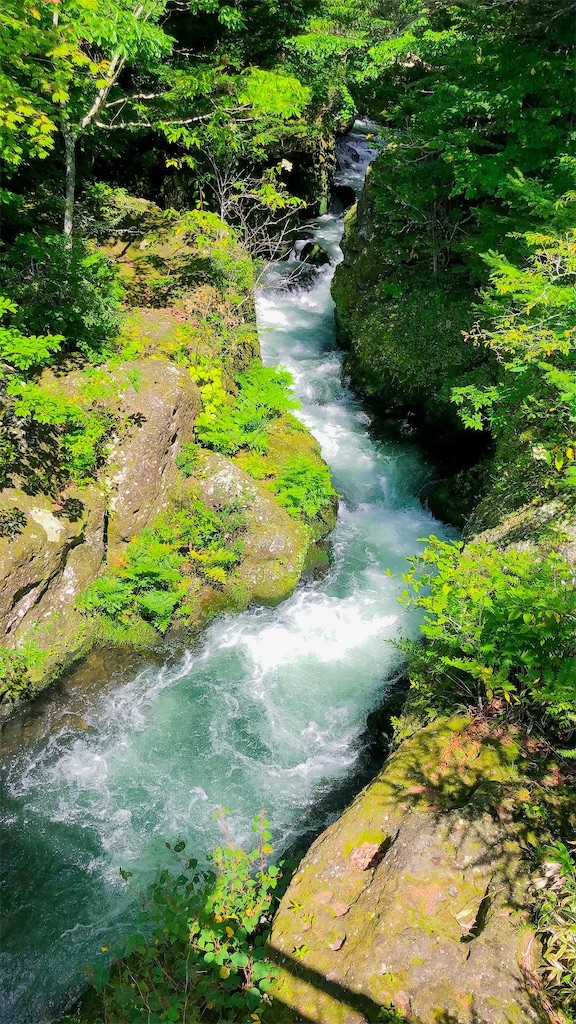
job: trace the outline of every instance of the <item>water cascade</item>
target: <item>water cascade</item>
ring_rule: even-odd
[[[403,572],[421,537],[440,529],[416,498],[427,472],[417,451],[410,444],[377,439],[366,411],[342,382],[342,355],[335,347],[330,281],[334,264],[313,272],[306,288],[281,285],[293,262],[277,265],[257,299],[263,357],[268,364],[281,363],[291,371],[302,407],[299,415],[320,441],[341,497],[339,522],[330,540],[331,566],[320,578],[307,579],[283,605],[221,617],[205,631],[197,647],[160,664],[152,657],[140,670],[119,671],[90,694],[74,690],[74,676],[64,692],[46,701],[42,735],[35,734],[4,764],[3,952],[0,966],[5,987],[2,1024],[35,1024],[56,1019],[87,964],[125,928],[131,912],[130,898],[118,875],[121,865],[143,881],[165,854],[164,840],[185,835],[191,848],[204,851],[220,838],[211,814],[222,803],[235,808],[229,822],[237,839],[247,836],[253,815],[264,806],[273,823],[277,850],[340,811],[344,783],[355,772],[368,713],[380,702],[401,661],[391,639],[417,628],[396,600],[401,585],[383,571]],[[361,126],[340,145],[339,184],[360,187],[371,152]],[[307,225],[308,235],[340,260],[341,219],[328,213]]]

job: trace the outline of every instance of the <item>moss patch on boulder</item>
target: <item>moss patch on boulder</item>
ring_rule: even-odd
[[[315,841],[292,880],[274,921],[269,950],[281,969],[274,991],[273,1022],[307,1021],[329,1024],[362,1024],[386,1019],[386,1012],[420,1024],[495,1024],[549,1020],[530,981],[539,949],[529,918],[529,872],[523,853],[529,842],[524,824],[514,820],[509,804],[521,799],[525,765],[516,734],[504,728],[492,732],[475,720],[459,717],[437,721],[405,741],[390,758],[381,774],[359,795],[344,815]]]

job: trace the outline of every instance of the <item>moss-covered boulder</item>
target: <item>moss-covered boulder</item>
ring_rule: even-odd
[[[310,241],[304,245],[300,252],[300,259],[317,268],[330,264],[331,260],[330,254],[319,244]]]
[[[395,165],[393,157],[386,151],[377,157],[369,169],[364,190],[357,205],[348,210],[345,219],[344,260],[337,268],[332,285],[339,341],[349,350],[347,365],[358,387],[381,402],[386,411],[397,413],[413,411],[437,432],[444,430],[450,435],[461,428],[456,409],[451,402],[451,387],[466,374],[482,374],[486,357],[479,349],[464,342],[462,332],[470,328],[470,310],[474,297],[472,290],[459,277],[456,288],[453,279],[440,264],[433,275],[423,253],[427,244],[426,229],[417,227],[418,217],[412,222],[403,203],[402,182],[394,181]],[[399,223],[406,216],[407,232],[398,234]]]
[[[270,943],[272,955],[281,968],[274,990],[274,1022],[306,1021],[327,1024],[359,1024],[399,1018],[423,1024],[516,1024],[549,1020],[530,981],[539,947],[529,921],[528,873],[523,858],[525,838],[504,813],[511,792],[522,794],[521,756],[513,732],[490,733],[485,725],[458,718],[438,721],[405,741],[389,760],[383,771],[357,798],[345,814],[314,843],[291,882],[274,921]]]
[[[245,517],[245,530],[243,536],[243,556],[235,574],[235,586],[244,592],[247,599],[272,605],[288,596],[299,581],[306,558],[310,537],[303,525],[289,516],[263,484],[255,480],[232,461],[216,453],[204,452],[200,459],[200,466],[196,481],[199,497],[209,506],[215,508],[234,502],[241,508]]]
[[[91,560],[97,572],[104,549],[104,501],[95,486],[78,492],[79,512],[71,519],[50,499],[43,495],[28,495],[16,488],[5,488],[0,494],[0,510],[5,511],[17,510],[22,516],[22,526],[15,536],[0,538],[0,636],[9,637],[14,635],[33,618],[35,622],[40,622],[40,610],[49,607],[54,611],[64,603],[67,590],[73,587],[74,563],[78,561],[75,553],[89,535]]]
[[[32,643],[41,656],[30,669],[30,684],[34,687],[49,680],[55,672],[81,654],[91,644],[90,626],[74,607],[76,597],[99,573],[105,553],[106,500],[102,490],[95,485],[85,488],[75,488],[59,503],[44,495],[30,496],[17,489],[6,489],[0,493],[0,509],[7,510],[17,508],[26,518],[21,534],[0,539],[0,643],[14,649],[23,642]],[[10,705],[2,705],[2,711],[6,712]]]
[[[123,428],[110,450],[106,482],[110,497],[110,520],[108,538],[110,552],[124,544],[155,518],[168,501],[168,495],[177,474],[176,457],[182,445],[192,438],[195,419],[201,407],[198,388],[186,370],[167,361],[157,360],[142,360],[122,365],[117,372],[134,380],[136,385],[121,392],[119,408]]]

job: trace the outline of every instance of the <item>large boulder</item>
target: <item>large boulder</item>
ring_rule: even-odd
[[[119,390],[116,408],[125,427],[111,448],[106,481],[109,494],[110,520],[108,532],[109,550],[112,554],[153,521],[166,504],[177,474],[176,457],[182,444],[192,439],[195,419],[201,407],[199,390],[187,371],[168,361],[151,359],[124,363],[115,372],[120,380],[127,378],[135,382],[135,386]]]
[[[320,245],[309,240],[302,248],[299,255],[300,260],[309,264],[317,268],[330,264],[332,261],[329,253]]]
[[[520,783],[518,748],[511,734],[491,735],[477,723],[458,719],[437,722],[403,743],[374,782],[363,791],[343,816],[314,842],[285,894],[274,922],[270,943],[272,955],[280,966],[272,1019],[279,1023],[302,1021],[324,1024],[364,1024],[398,1017],[421,1024],[529,1024],[549,1020],[530,984],[538,944],[528,916],[528,879],[522,859],[522,837],[506,815],[506,794]]]
[[[6,489],[0,493],[0,509],[5,512],[16,509],[26,517],[22,532],[16,536],[0,538],[0,642],[7,647],[16,647],[22,641],[32,642],[43,657],[30,670],[30,682],[34,685],[45,682],[90,646],[92,626],[75,607],[76,596],[89,585],[100,571],[105,552],[106,498],[101,488],[93,485],[82,489],[74,489],[60,505],[43,495],[30,496],[17,489]],[[2,704],[0,717],[9,712],[9,704]]]
[[[120,428],[111,448],[105,472],[105,484],[67,490],[66,496],[56,500],[44,495],[29,495],[18,489],[6,489],[0,493],[0,512],[9,513],[18,510],[21,525],[10,536],[0,537],[0,639],[9,648],[31,639],[45,657],[30,673],[32,683],[44,682],[92,644],[93,623],[76,609],[76,599],[98,575],[106,559],[119,553],[127,542],[152,522],[169,500],[177,474],[176,457],[182,444],[191,439],[200,403],[199,390],[187,371],[167,361],[150,359],[125,363],[106,374],[99,400],[119,414]],[[82,387],[85,379],[78,370],[57,379],[45,373],[44,383],[56,382],[59,392],[83,403]]]
[[[244,552],[236,574],[237,580],[245,589],[250,599],[263,603],[274,604],[288,596],[294,589],[300,578],[309,546],[309,536],[304,526],[293,519],[278,503],[271,492],[233,462],[219,454],[206,452],[202,454],[201,469],[197,482],[199,497],[210,507],[216,508],[236,501],[245,514]]]
[[[96,486],[76,492],[79,512],[71,518],[44,494],[31,496],[18,489],[6,489],[0,493],[0,507],[3,511],[18,510],[25,518],[21,532],[11,537],[0,537],[0,636],[10,637],[32,622],[41,625],[46,616],[64,607],[68,602],[68,597],[75,592],[79,576],[93,577],[99,569],[104,554],[104,496]]]

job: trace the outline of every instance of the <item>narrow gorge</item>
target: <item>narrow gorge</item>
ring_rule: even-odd
[[[8,0],[0,10],[0,808],[0,1024],[576,1024],[576,249],[573,72],[576,12],[568,0],[213,0]]]
[[[95,949],[126,927],[130,914],[118,871],[121,866],[144,880],[162,857],[163,840],[186,833],[199,857],[219,836],[211,817],[218,806],[231,805],[233,838],[243,841],[256,811],[266,807],[279,851],[320,828],[341,806],[340,790],[361,756],[367,715],[378,706],[398,674],[402,661],[391,640],[414,632],[417,622],[398,606],[399,582],[384,571],[402,572],[423,535],[442,530],[422,508],[417,496],[429,473],[415,445],[380,439],[362,405],[342,384],[342,356],[335,347],[330,281],[340,250],[341,218],[328,214],[311,223],[307,234],[330,254],[330,263],[313,274],[310,285],[282,288],[282,277],[299,269],[291,262],[271,268],[257,298],[259,332],[264,361],[288,367],[303,408],[298,414],[320,443],[340,497],[339,520],[317,570],[281,606],[228,615],[211,625],[192,650],[158,657],[150,666],[113,672],[114,658],[94,656],[66,681],[63,690],[7,725],[4,742],[9,746],[12,733],[19,750],[4,765],[6,847],[4,865],[10,914],[3,955],[3,975],[12,992],[3,1019],[8,1024],[35,1022],[78,984]],[[362,133],[341,142],[339,182],[359,188],[371,151]],[[34,930],[28,928],[31,889],[34,894]]]

